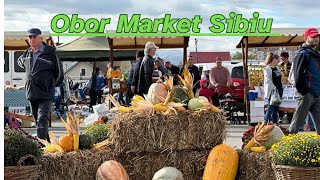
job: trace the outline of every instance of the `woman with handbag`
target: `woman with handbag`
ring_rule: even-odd
[[[283,88],[281,80],[281,73],[280,69],[277,68],[278,62],[279,64],[280,59],[278,55],[273,53],[269,53],[265,61],[266,67],[264,71],[264,90],[265,94],[263,98],[268,99],[268,105],[267,110],[265,116],[265,122],[268,123],[272,123],[276,124],[278,121],[278,114],[279,106],[281,103],[282,96],[283,92]]]

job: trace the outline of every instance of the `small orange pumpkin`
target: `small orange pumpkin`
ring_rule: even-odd
[[[73,136],[72,136],[68,134],[68,135],[61,136],[59,139],[59,144],[62,149],[66,152],[69,152],[73,150]]]
[[[96,180],[129,180],[129,177],[126,171],[122,165],[118,162],[113,160],[109,160],[100,165],[100,166],[97,171],[96,176]]]

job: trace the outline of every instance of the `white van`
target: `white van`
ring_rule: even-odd
[[[21,57],[24,51],[4,51],[4,81],[6,84],[10,83],[10,85],[16,84],[21,86],[25,85],[26,79],[25,81],[26,75],[26,71]]]

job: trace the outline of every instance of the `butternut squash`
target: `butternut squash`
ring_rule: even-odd
[[[228,145],[224,144],[220,144],[222,145],[218,145],[212,149],[208,157],[204,171],[203,178],[203,180],[234,180],[236,177],[238,167],[238,163],[239,159],[237,151],[232,147]]]

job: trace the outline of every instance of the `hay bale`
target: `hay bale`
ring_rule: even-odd
[[[115,153],[142,152],[153,152],[172,151],[190,149],[188,150],[197,149],[210,149],[217,145],[222,143],[226,134],[226,118],[222,112],[214,112],[205,110],[203,111],[189,111],[181,112],[177,115],[165,115],[158,113],[153,114],[149,112],[143,113],[120,113],[116,115],[112,123],[110,132],[111,142],[115,149]]]
[[[246,150],[238,150],[239,156],[239,162],[237,178],[239,180],[269,180],[274,180],[276,179],[274,171],[271,164],[272,160],[270,155],[269,152],[261,153],[256,153]]]
[[[114,159],[113,153],[108,147],[104,149],[94,150],[81,150],[77,152],[62,153],[57,153],[45,154],[42,158],[40,162],[42,166],[43,173],[41,179],[50,180],[54,179],[65,180],[77,179],[78,180],[91,180],[89,179],[95,180],[96,172],[100,165],[105,161],[109,160]]]
[[[119,156],[118,160],[124,167],[128,173],[130,179],[134,180],[151,179],[156,172],[164,167],[174,167],[181,171],[185,180],[192,180],[201,179],[202,177],[207,158],[209,154],[210,150],[193,151],[187,150],[182,151],[171,151],[160,153],[133,153],[123,154]]]

